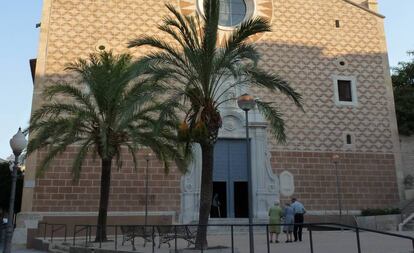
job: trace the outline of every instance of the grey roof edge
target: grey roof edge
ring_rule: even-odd
[[[368,12],[381,18],[385,18],[385,16],[369,9],[361,5],[356,3],[351,0],[341,0],[352,5]]]

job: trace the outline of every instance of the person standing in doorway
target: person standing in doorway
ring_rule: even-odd
[[[304,221],[304,215],[306,212],[306,208],[305,210],[304,205],[295,198],[292,198],[291,201],[291,207],[293,208],[294,212],[294,222],[295,222],[293,230],[294,239],[295,243],[297,240],[302,241],[302,225]]]
[[[220,206],[221,204],[219,200],[219,196],[218,193],[215,193],[212,200],[212,207],[213,207],[211,211],[214,211],[214,215],[213,217],[221,218],[221,213]]]
[[[276,224],[280,224],[281,219],[283,212],[283,211],[279,205],[279,202],[276,201],[273,206],[269,209],[269,224],[271,225],[269,228],[270,239],[270,243],[274,242],[273,241],[273,235],[275,235],[275,243],[279,243],[278,238],[279,235],[281,231],[281,229],[280,225],[274,225]]]

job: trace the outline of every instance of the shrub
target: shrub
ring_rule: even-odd
[[[412,189],[414,185],[414,177],[411,175],[407,175],[404,180],[404,185],[405,185],[407,189]]]
[[[369,209],[365,209],[361,210],[361,215],[364,216],[371,216],[386,215],[397,214],[401,214],[401,210],[398,208],[391,208],[377,209],[367,208]]]

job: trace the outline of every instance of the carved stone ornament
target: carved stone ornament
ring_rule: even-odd
[[[255,219],[267,219],[268,215],[268,209],[275,200],[279,200],[279,177],[273,173],[270,161],[270,152],[268,151],[267,130],[267,122],[258,114],[261,114],[256,110],[249,111],[250,125],[250,130],[253,179],[252,177],[253,196],[253,213]],[[193,160],[186,175],[182,176],[181,187],[182,191],[181,196],[181,201],[180,222],[185,223],[195,222],[198,218],[201,178],[201,150],[199,146],[195,144]],[[244,112],[235,107],[223,107],[219,109],[223,120],[223,127],[219,132],[219,138],[228,139],[245,139],[246,135],[244,121],[245,123]],[[243,90],[236,90],[236,95],[240,95]]]
[[[294,177],[291,173],[287,171],[283,171],[280,175],[279,177],[280,179],[280,191],[281,195],[285,197],[289,197],[293,195],[294,193]]]
[[[224,129],[230,131],[234,130],[236,127],[237,121],[238,120],[233,117],[229,116],[230,117],[226,117],[223,126],[224,124]]]

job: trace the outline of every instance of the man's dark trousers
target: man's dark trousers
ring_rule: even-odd
[[[302,241],[302,225],[299,225],[304,223],[304,215],[301,213],[296,213],[294,217],[294,222],[295,222],[293,234],[294,234],[294,241],[297,241],[299,238],[299,241]],[[296,224],[297,222],[298,224]]]

